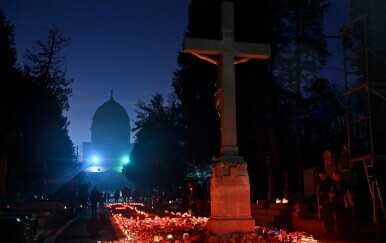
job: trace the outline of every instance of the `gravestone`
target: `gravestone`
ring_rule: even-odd
[[[324,168],[326,172],[329,177],[332,177],[332,173],[336,170],[335,159],[335,154],[328,150],[326,150],[323,155],[324,159]]]
[[[266,59],[270,57],[270,46],[265,44],[234,42],[234,8],[232,2],[223,2],[221,6],[222,16],[222,40],[191,38],[185,38],[184,43],[184,52],[191,53],[204,60],[212,63],[218,66],[217,80],[216,103],[220,108],[221,124],[221,152],[222,156],[217,159],[217,163],[212,168],[212,176],[210,189],[211,197],[211,216],[208,222],[208,231],[213,234],[227,234],[235,232],[245,233],[254,231],[254,221],[251,216],[250,191],[249,177],[246,163],[242,157],[238,155],[236,124],[235,65],[249,60],[253,58]],[[212,58],[213,55],[219,58]]]
[[[304,194],[305,198],[309,198],[313,196],[315,196],[318,183],[318,168],[316,167],[310,167],[312,168],[307,168],[303,170],[304,184]]]

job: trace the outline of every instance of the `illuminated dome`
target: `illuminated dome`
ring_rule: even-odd
[[[110,99],[104,103],[97,109],[92,118],[91,133],[91,142],[83,142],[83,160],[87,168],[86,172],[104,172],[110,169],[120,172],[122,169],[123,164],[129,163],[129,156],[132,149],[132,145],[130,142],[130,119],[124,107],[114,100],[112,93]]]
[[[91,134],[91,142],[97,143],[110,141],[109,142],[119,141],[122,142],[130,142],[130,120],[128,115],[126,111],[119,103],[114,100],[111,94],[111,98],[97,109],[92,119]]]

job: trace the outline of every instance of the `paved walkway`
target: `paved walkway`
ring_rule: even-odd
[[[96,217],[91,217],[91,209],[87,209],[82,212],[75,221],[66,228],[56,237],[54,243],[95,243],[98,241],[112,241],[117,240],[113,228],[107,215],[104,218],[99,215]]]

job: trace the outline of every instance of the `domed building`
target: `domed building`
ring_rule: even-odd
[[[129,156],[132,149],[132,145],[130,142],[130,133],[131,135],[130,121],[129,117],[124,107],[114,100],[112,91],[110,99],[100,106],[96,111],[92,118],[91,133],[91,142],[83,142],[83,162],[87,167],[86,172],[104,172],[110,169],[121,172],[124,163],[129,163]]]

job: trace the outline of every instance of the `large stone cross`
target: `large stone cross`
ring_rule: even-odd
[[[239,42],[235,42],[234,37],[234,11],[232,2],[223,2],[222,7],[222,40],[191,38],[185,38],[184,43],[184,52],[191,53],[205,60],[218,65],[218,73],[217,82],[218,86],[216,102],[220,107],[221,121],[221,152],[223,155],[238,156],[236,125],[236,106],[235,83],[235,64],[247,61],[252,58],[265,59],[270,58],[270,46],[266,44],[262,44]],[[214,55],[219,56],[219,59],[212,58],[206,55]]]
[[[211,189],[210,187],[211,199],[211,217],[208,223],[208,231],[214,235],[228,234],[234,232],[253,232],[255,223],[251,216],[250,193],[250,189],[249,178],[246,164],[242,157],[238,155],[236,117],[235,71],[235,64],[247,61],[252,58],[265,59],[270,58],[270,46],[266,44],[261,44],[238,42],[234,41],[234,10],[232,2],[222,2],[222,40],[191,38],[185,38],[184,43],[184,52],[191,53],[202,59],[208,61],[217,65],[218,69],[217,80],[216,105],[219,105],[221,117],[221,157],[217,159],[217,164],[212,168]]]

